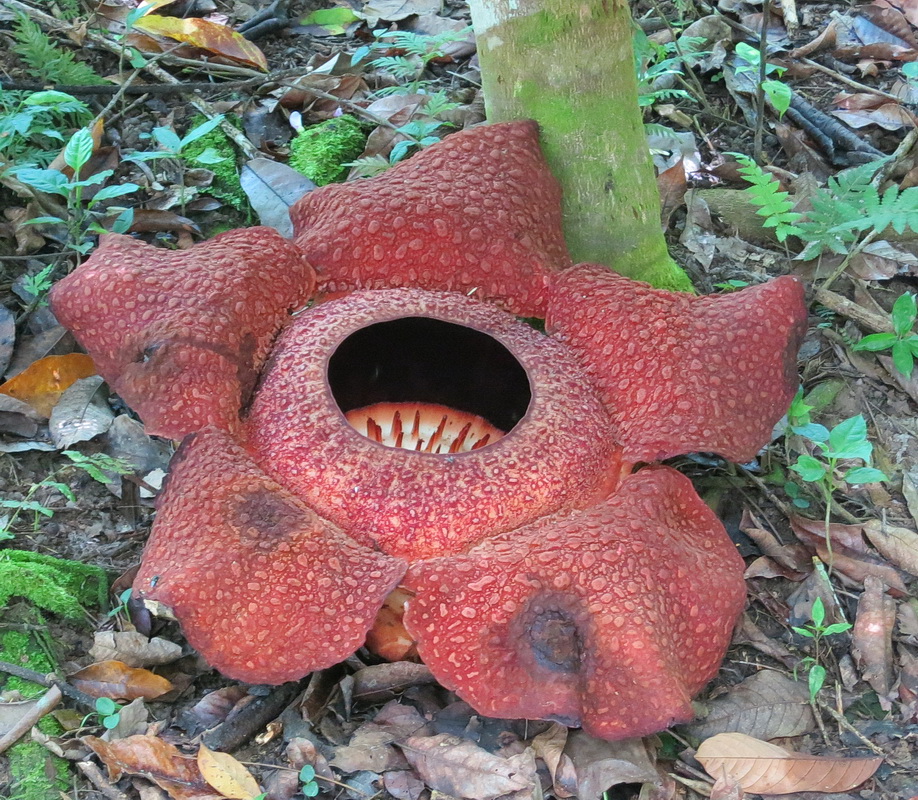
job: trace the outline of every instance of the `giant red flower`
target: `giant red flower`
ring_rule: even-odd
[[[317,189],[293,207],[294,242],[264,228],[233,231],[183,252],[166,252],[120,236],[108,236],[94,256],[53,290],[52,309],[96,359],[100,371],[142,415],[150,432],[186,439],[176,456],[135,586],[138,595],[171,606],[190,642],[222,673],[248,681],[279,683],[338,662],[360,647],[389,593],[399,586],[410,595],[404,624],[434,675],[483,714],[560,720],[609,739],[646,734],[691,717],[690,699],[717,671],[745,597],[741,561],[720,523],[683,476],[669,467],[637,465],[692,451],[710,451],[735,460],[752,459],[796,390],[795,358],[806,320],[801,284],[787,277],[728,295],[705,298],[656,290],[594,265],[571,266],[561,232],[558,187],[540,155],[534,122],[513,122],[460,132],[375,179]],[[545,334],[509,313],[545,316]],[[316,277],[321,301],[290,317],[312,294]]]

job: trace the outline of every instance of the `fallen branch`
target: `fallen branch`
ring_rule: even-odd
[[[0,739],[0,754],[6,751],[23,736],[61,701],[63,694],[59,687],[53,685],[16,724],[11,730]]]

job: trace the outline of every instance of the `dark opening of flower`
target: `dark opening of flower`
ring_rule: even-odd
[[[491,444],[515,427],[527,412],[531,399],[530,383],[524,367],[503,343],[477,329],[428,317],[407,317],[371,324],[347,336],[328,360],[328,382],[332,395],[351,425],[370,439],[389,446],[432,453],[451,454],[473,450]]]

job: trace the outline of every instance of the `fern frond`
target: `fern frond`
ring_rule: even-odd
[[[17,43],[13,48],[14,52],[29,66],[35,76],[43,82],[66,85],[100,85],[106,83],[93,69],[86,64],[76,60],[73,54],[55,45],[36,23],[23,15],[17,18],[14,27],[14,37]]]
[[[796,224],[804,215],[793,211],[794,204],[789,198],[789,193],[780,190],[780,183],[774,176],[766,172],[747,156],[733,153],[741,165],[739,171],[752,185],[745,190],[753,204],[758,206],[756,213],[764,217],[763,228],[774,228],[779,242],[783,242],[789,235],[799,235],[800,231]]]

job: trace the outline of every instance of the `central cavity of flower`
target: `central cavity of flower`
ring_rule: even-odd
[[[328,381],[333,397],[350,425],[367,438],[389,447],[443,455],[469,452],[494,443],[508,432],[524,417],[531,399],[529,379],[521,364],[504,344],[474,328],[425,317],[407,317],[369,325],[343,340],[329,360]]]

